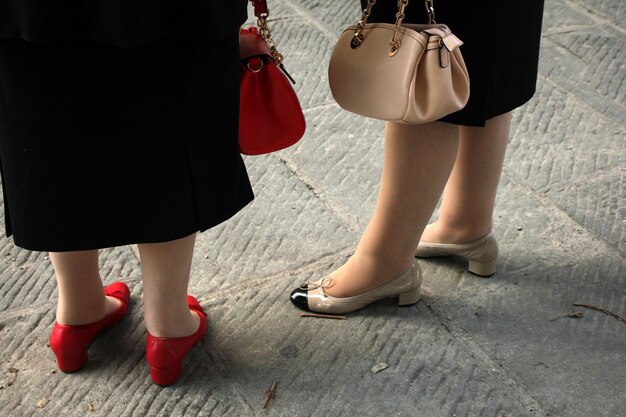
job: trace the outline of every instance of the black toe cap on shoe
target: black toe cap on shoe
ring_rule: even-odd
[[[309,311],[308,302],[308,298],[307,296],[308,290],[304,290],[300,288],[297,288],[291,292],[290,298],[291,302],[297,307],[306,311]]]

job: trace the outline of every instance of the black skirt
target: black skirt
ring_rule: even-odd
[[[231,217],[254,198],[238,147],[239,69],[237,34],[217,40],[163,40],[135,48],[124,48],[86,41],[29,43],[22,40],[0,39],[0,157],[7,236],[12,234],[16,245],[30,250],[67,251],[95,249],[134,243],[164,242],[205,230]]]
[[[508,0],[455,1],[447,0],[434,0],[436,22],[448,25],[453,33],[464,42],[461,51],[468,69],[470,80],[470,98],[465,108],[442,119],[442,121],[469,126],[484,126],[486,120],[514,109],[526,103],[534,94],[536,87],[543,7],[544,0],[530,0],[526,1]],[[370,22],[394,22],[397,9],[397,0],[378,0],[372,11]],[[428,23],[423,0],[409,0],[405,22],[410,23]],[[363,7],[367,6],[367,0],[360,0]]]

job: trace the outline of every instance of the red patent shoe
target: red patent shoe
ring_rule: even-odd
[[[82,325],[70,325],[55,323],[54,327],[50,336],[50,346],[56,357],[57,363],[60,370],[66,373],[70,373],[80,370],[84,365],[88,358],[87,351],[96,335],[102,330],[113,326],[122,319],[127,310],[130,294],[128,286],[121,282],[115,282],[104,288],[105,295],[116,298],[121,301],[120,307],[102,319],[93,323]]]
[[[206,332],[206,314],[196,299],[188,294],[187,301],[190,309],[198,314],[200,321],[199,329],[193,334],[189,336],[173,338],[161,337],[152,336],[148,331],[146,349],[146,358],[150,366],[151,377],[154,383],[162,386],[166,386],[172,384],[178,380],[181,372],[183,359],[192,347],[201,340]]]

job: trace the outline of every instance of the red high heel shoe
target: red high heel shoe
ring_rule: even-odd
[[[183,359],[192,347],[201,340],[206,332],[206,314],[196,299],[188,294],[187,299],[188,305],[191,310],[197,313],[200,319],[200,324],[198,330],[193,334],[189,336],[173,338],[161,337],[152,336],[148,331],[146,347],[146,358],[150,366],[151,377],[154,383],[163,386],[171,385],[179,379],[181,372]]]
[[[96,335],[102,330],[113,326],[122,319],[127,310],[130,294],[128,286],[121,282],[115,282],[104,288],[104,295],[116,298],[121,301],[120,307],[102,319],[93,323],[82,325],[68,325],[56,323],[55,324],[50,336],[50,346],[56,357],[57,363],[60,370],[66,373],[70,373],[80,370],[84,365],[88,358],[87,351]]]

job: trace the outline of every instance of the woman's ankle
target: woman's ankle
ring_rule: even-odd
[[[98,302],[94,304],[75,306],[60,305],[57,309],[57,323],[61,324],[79,326],[94,323],[109,315],[120,308],[121,302],[120,300],[113,297],[105,296],[102,305]]]
[[[438,221],[427,226],[422,234],[420,241],[430,243],[438,243],[457,244],[470,242],[481,238],[487,235],[491,230],[491,225],[487,226],[483,225],[466,227],[468,226],[459,227],[461,226],[452,227],[445,225]]]
[[[166,317],[155,317],[151,319],[146,318],[146,328],[151,335],[155,337],[174,338],[190,336],[196,332],[200,325],[200,319],[197,313],[189,309],[188,312],[174,316],[170,315]]]

